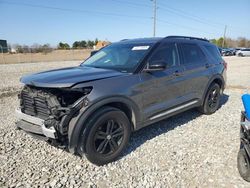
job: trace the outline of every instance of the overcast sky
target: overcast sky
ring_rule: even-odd
[[[153,2],[149,0],[70,0],[39,0],[0,0],[0,14],[1,20],[0,35],[0,39],[5,39],[12,44],[16,43],[31,45],[35,43],[43,44],[48,42],[55,47],[60,41],[69,43],[70,45],[77,40],[85,40],[97,38],[103,40],[115,41],[127,38],[150,37],[153,35]],[[250,0],[157,0],[157,21],[156,36],[179,35],[193,36],[211,38],[217,38],[223,35],[225,25],[228,25],[227,36],[233,38],[241,37],[239,36],[250,38]]]

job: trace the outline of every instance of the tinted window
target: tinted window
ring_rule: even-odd
[[[159,46],[150,58],[149,61],[150,63],[165,62],[167,67],[170,67],[178,65],[178,56],[176,46],[174,43],[164,43]]]
[[[223,61],[222,60],[221,54],[220,53],[217,47],[215,46],[210,45],[206,45],[204,46],[206,50],[210,56],[211,57],[215,60],[219,62]]]
[[[197,45],[193,44],[181,44],[181,48],[183,53],[184,63],[187,64],[200,64],[204,63],[205,59],[205,56],[201,50]]]

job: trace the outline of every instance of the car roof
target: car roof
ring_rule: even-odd
[[[122,44],[141,43],[149,43],[153,44],[158,42],[161,41],[170,41],[187,42],[194,43],[203,42],[209,44],[211,44],[208,40],[200,38],[184,36],[168,36],[166,37],[160,37],[144,38],[128,39],[124,39],[116,43]]]
[[[153,37],[151,38],[143,38],[129,39],[124,39],[116,43],[156,43],[164,38],[160,37]]]

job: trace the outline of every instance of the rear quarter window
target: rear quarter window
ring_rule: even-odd
[[[211,58],[217,62],[221,62],[222,60],[222,58],[218,48],[216,46],[208,45],[203,46],[205,47],[205,49]]]

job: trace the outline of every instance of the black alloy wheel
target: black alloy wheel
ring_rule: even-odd
[[[87,141],[79,143],[84,146],[85,150],[85,154],[89,161],[97,165],[101,165],[106,164],[115,160],[119,157],[122,152],[126,147],[129,141],[131,130],[131,124],[128,118],[124,112],[116,108],[110,107],[103,107],[103,108],[94,113],[86,125],[86,129],[85,133],[82,137]]]
[[[121,144],[122,140],[124,136],[124,129],[122,125],[114,119],[110,119],[108,120],[99,126],[94,137],[95,147],[95,151],[101,154],[109,155],[110,154],[114,153],[118,149]]]
[[[208,115],[213,113],[219,108],[220,104],[221,93],[221,89],[219,85],[217,83],[213,83],[209,88],[208,90],[203,104],[199,109],[201,112]]]
[[[219,99],[218,101],[220,93],[218,92],[220,92],[218,88],[214,87],[214,88],[210,90],[208,98],[208,105],[210,109],[213,109],[217,107],[219,102]]]

